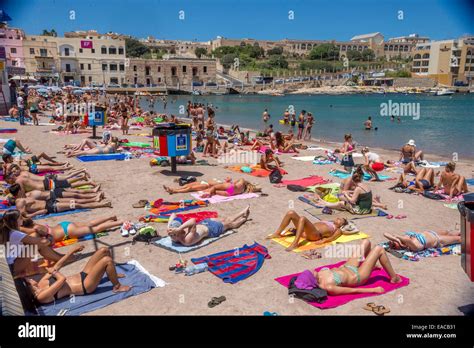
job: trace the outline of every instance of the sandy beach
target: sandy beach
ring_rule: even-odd
[[[89,255],[99,247],[106,246],[111,248],[115,262],[122,262],[135,258],[151,273],[167,282],[166,286],[122,301],[90,313],[89,315],[259,315],[266,311],[275,312],[282,315],[375,315],[361,308],[368,302],[375,302],[390,308],[390,315],[462,315],[458,308],[472,303],[474,287],[462,269],[460,256],[452,255],[422,259],[416,263],[388,255],[397,273],[410,278],[410,284],[398,290],[367,299],[355,300],[335,309],[319,310],[299,300],[289,300],[287,290],[276,282],[274,278],[344,260],[326,257],[316,260],[307,260],[297,253],[289,252],[273,241],[265,240],[265,236],[275,231],[290,205],[294,203],[294,210],[314,221],[313,217],[303,210],[310,207],[296,198],[300,193],[273,186],[267,178],[256,178],[224,169],[220,163],[218,166],[178,166],[179,175],[194,175],[202,179],[232,177],[236,179],[241,177],[261,185],[268,196],[245,200],[237,200],[210,206],[205,210],[216,210],[220,217],[228,216],[250,204],[252,220],[243,225],[236,233],[202,248],[183,255],[185,259],[204,256],[258,242],[268,248],[271,258],[266,260],[260,270],[248,279],[233,285],[225,283],[209,272],[202,273],[189,277],[169,271],[168,267],[178,262],[178,254],[142,242],[131,246],[131,237],[123,238],[118,230],[93,241],[84,242],[83,255]],[[135,209],[131,205],[141,199],[154,200],[161,198],[172,201],[191,198],[190,194],[168,195],[162,185],[175,186],[174,176],[162,174],[166,168],[150,167],[149,158],[133,159],[129,161],[109,161],[82,163],[73,158],[68,160],[77,168],[86,167],[93,180],[101,184],[107,199],[112,200],[113,208],[103,208],[66,216],[71,221],[86,221],[100,216],[115,215],[120,218],[135,221],[147,212],[143,209]],[[384,241],[383,232],[399,234],[405,231],[438,230],[459,228],[459,211],[446,207],[440,202],[413,195],[395,193],[387,189],[395,184],[392,180],[369,184],[375,194],[379,195],[392,215],[405,214],[405,219],[388,219],[381,217],[356,220],[356,224],[361,231],[369,235],[373,245]],[[17,138],[35,153],[42,151],[55,156],[60,160],[66,160],[65,155],[56,153],[67,143],[79,143],[86,135],[57,135],[49,132],[53,126],[21,126],[0,120],[1,128],[18,127],[17,134],[1,134],[1,138]],[[327,174],[332,169],[340,169],[339,165],[318,165],[291,159],[291,154],[280,155],[289,174],[283,179],[297,179],[312,175],[318,175],[336,182],[342,181]],[[458,162],[456,171],[468,178],[472,177],[474,162]],[[80,271],[87,259],[82,259],[64,268],[64,275]],[[210,298],[225,295],[228,300],[214,308],[208,308],[207,304]],[[398,153],[381,149],[373,149],[385,159],[398,159]],[[128,135],[128,141],[152,142],[150,138]],[[451,160],[438,157],[424,148],[428,160]],[[162,237],[166,232],[166,224],[154,224]],[[59,217],[41,221],[51,225],[65,219]],[[316,151],[304,150],[299,156],[310,156],[320,154]],[[151,133],[150,128],[129,133]],[[321,146],[334,148],[334,144],[316,143]],[[124,139],[119,129],[112,134]],[[382,172],[386,175],[399,176],[394,173]],[[65,253],[68,246],[58,250]],[[216,159],[208,159],[212,163],[217,163]],[[400,146],[406,140],[400,138]],[[197,153],[198,160],[203,154]]]

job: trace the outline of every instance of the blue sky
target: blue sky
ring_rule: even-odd
[[[353,35],[381,31],[386,38],[415,33],[435,39],[455,38],[465,34],[474,34],[474,8],[470,0],[93,0],[2,0],[2,7],[12,18],[10,26],[23,28],[27,34],[39,34],[44,29],[54,29],[62,36],[66,31],[93,29],[103,32],[111,31],[141,37],[149,35],[162,39],[179,39],[205,41],[214,38],[219,35],[230,38],[248,38],[277,40],[286,38],[295,39],[326,39],[349,40]],[[76,20],[69,20],[69,10],[75,10]],[[184,20],[179,19],[180,10],[184,11]],[[289,11],[293,11],[294,19],[289,20]],[[398,19],[399,11],[403,11],[403,20]]]

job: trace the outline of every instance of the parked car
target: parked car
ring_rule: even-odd
[[[284,83],[284,79],[279,79],[275,80],[276,85],[277,84],[281,84]]]
[[[203,82],[195,81],[196,82],[192,82],[192,85],[193,87],[198,86],[203,86]]]
[[[206,86],[217,86],[217,83],[213,82],[208,82],[207,81]]]

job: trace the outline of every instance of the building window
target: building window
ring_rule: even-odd
[[[119,66],[119,70],[121,71],[125,71],[125,67],[124,64],[120,64]]]
[[[66,72],[71,72],[71,68],[70,64],[65,64]]]
[[[135,71],[137,71],[137,67],[135,64],[133,67],[133,71],[137,72]]]
[[[110,67],[110,71],[117,71],[117,64],[110,64],[109,69]]]
[[[40,51],[40,56],[43,57],[47,57],[47,49],[41,48]]]
[[[171,74],[172,76],[176,76],[177,72],[177,68],[176,67],[172,67],[171,70]]]
[[[160,76],[158,79],[158,83],[161,83],[162,80]]]
[[[123,47],[119,47],[118,52],[121,56],[122,55],[124,54],[124,48]]]
[[[104,46],[102,46],[101,49],[101,54],[106,54],[107,52],[107,48]]]
[[[13,47],[12,46],[11,51],[12,54],[16,54],[17,53],[17,49]]]
[[[425,53],[424,55],[423,53],[423,59],[429,59],[430,57],[429,53]]]
[[[110,83],[113,84],[118,84],[118,78],[114,77],[113,77],[111,78],[110,79]]]
[[[109,47],[109,54],[117,54],[117,50],[116,48],[112,46],[113,47]]]
[[[150,67],[145,67],[145,75],[148,75],[146,76],[150,75]]]
[[[67,48],[64,48],[64,54],[65,56],[69,56],[70,54],[70,52],[69,48],[65,47]]]
[[[146,80],[146,84],[149,85],[151,84],[151,82],[150,78],[147,78]]]
[[[88,66],[88,70],[91,70],[91,64],[89,62]]]
[[[95,53],[95,49],[91,49],[91,53]]]
[[[136,77],[134,77],[134,84],[136,85],[138,82],[138,78]]]
[[[102,71],[107,71],[107,64],[102,64]]]
[[[85,83],[85,76],[81,76],[80,78],[81,80],[81,84],[84,85]]]
[[[89,82],[92,82],[92,76],[89,76],[88,79]]]
[[[83,53],[83,49],[81,48],[79,48],[79,52],[82,53]]]
[[[161,67],[159,65],[158,67],[158,73],[162,72],[161,71]]]
[[[197,67],[193,67],[192,70],[192,75],[193,77],[198,75],[198,69]]]
[[[80,69],[83,70],[84,70],[84,65],[82,62],[80,65]]]
[[[30,55],[34,55],[35,53],[35,49],[34,48],[30,48]]]
[[[186,66],[182,66],[182,72],[185,73],[187,72],[187,67]]]
[[[15,60],[13,60],[12,63],[13,66],[17,66],[17,61]]]
[[[203,73],[206,74],[207,74],[207,66],[203,66]]]

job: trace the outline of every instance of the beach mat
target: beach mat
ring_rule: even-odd
[[[230,166],[226,168],[232,171],[240,173],[244,173],[255,177],[267,177],[270,175],[271,171],[263,169],[261,169],[257,164],[256,166],[253,166],[249,167],[253,169],[251,173],[248,173],[244,172],[240,169],[245,166]],[[280,168],[280,172],[283,176],[284,175],[288,174],[284,169]]]
[[[416,252],[404,249],[390,249],[388,242],[379,244],[391,254],[398,258],[411,261],[418,261],[423,258],[436,257],[447,255],[461,255],[461,244],[455,244],[439,248],[431,248]]]
[[[126,154],[122,153],[114,153],[112,154],[104,154],[90,155],[78,156],[76,157],[79,161],[84,162],[102,161],[113,160],[124,160],[127,156]]]
[[[124,147],[141,148],[149,148],[151,147],[150,143],[136,142],[127,142],[129,143],[125,143],[119,144]]]
[[[474,178],[472,179],[466,179],[466,181],[467,185],[472,186],[474,186]]]
[[[385,289],[384,294],[409,285],[409,279],[400,275],[402,282],[395,284],[390,283],[390,278],[384,270],[380,268],[375,268],[372,272],[367,282],[359,288],[371,288],[380,286]],[[357,299],[381,295],[377,293],[364,293],[360,294],[352,294],[332,296],[329,295],[326,301],[322,303],[312,302],[308,302],[308,304],[321,309],[335,308]],[[275,279],[276,281],[287,288],[288,288],[290,281],[293,277],[297,276],[301,273],[296,273],[276,278]],[[338,263],[316,268],[316,271],[320,271],[321,269],[326,267],[330,269],[340,267],[346,262],[344,261]]]
[[[328,173],[332,176],[337,177],[341,179],[345,179],[350,177],[352,175],[347,173],[342,172],[335,170],[337,171],[330,172]],[[392,177],[384,175],[378,174],[379,179],[383,181],[393,179]],[[364,173],[364,180],[368,181],[369,180],[372,178],[369,174]]]
[[[0,134],[4,134],[17,133],[18,131],[17,129],[7,128],[3,129],[0,129]]]
[[[39,215],[34,217],[33,220],[38,220],[42,219],[55,217],[73,214],[90,211],[92,209],[74,209],[76,210],[71,210],[62,212],[49,214]]]
[[[57,300],[53,303],[37,307],[39,315],[52,316],[56,316],[60,312],[66,310],[65,315],[72,316],[76,316],[102,308],[130,297],[138,295],[148,291],[156,287],[162,287],[167,284],[161,279],[152,275],[136,260],[132,260],[124,264],[116,264],[117,273],[122,273],[126,275],[125,277],[120,279],[120,283],[124,285],[133,286],[128,292],[122,292],[114,293],[112,284],[105,274],[97,288],[93,293],[80,296],[74,296],[74,301],[67,297]]]
[[[206,238],[202,240],[199,244],[191,246],[184,246],[180,244],[173,242],[169,236],[165,237],[153,242],[157,246],[165,249],[171,251],[178,253],[185,253],[201,248],[214,242],[220,239],[230,235],[236,232],[235,230],[230,230],[217,237],[211,238]]]
[[[299,196],[298,199],[303,202],[312,206],[313,207],[322,209],[324,207],[319,206],[309,199],[303,196]]]
[[[177,217],[181,219],[183,223],[189,220],[190,219],[194,218],[196,221],[198,223],[203,220],[211,218],[216,218],[218,217],[218,213],[214,211],[199,211],[201,212],[182,214],[176,214]],[[143,219],[147,222],[167,223],[168,222],[171,215],[172,214],[157,214],[159,215],[150,216],[146,219]]]
[[[326,246],[350,242],[363,239],[369,238],[369,235],[361,232],[358,232],[353,234],[347,235],[343,235],[331,242],[320,244],[303,239],[300,238],[299,247],[291,251],[299,253],[306,251],[314,249],[328,247]],[[289,247],[295,239],[295,234],[288,236],[284,236],[280,238],[272,238],[273,241],[281,245],[285,248]]]
[[[195,199],[199,200],[203,200],[208,202],[211,204],[217,204],[230,201],[236,200],[240,200],[254,198],[258,198],[259,196],[258,194],[254,193],[245,193],[233,196],[225,196],[215,195],[211,197],[207,198],[201,198],[201,196],[197,193],[193,193],[191,194]]]
[[[322,209],[318,208],[310,208],[304,210],[314,217],[319,220],[325,220],[339,218],[344,218],[347,220],[351,220],[367,218],[388,216],[387,213],[379,209],[372,209],[372,213],[363,215],[352,214],[347,211],[343,211],[333,210],[333,214],[323,214]]]

